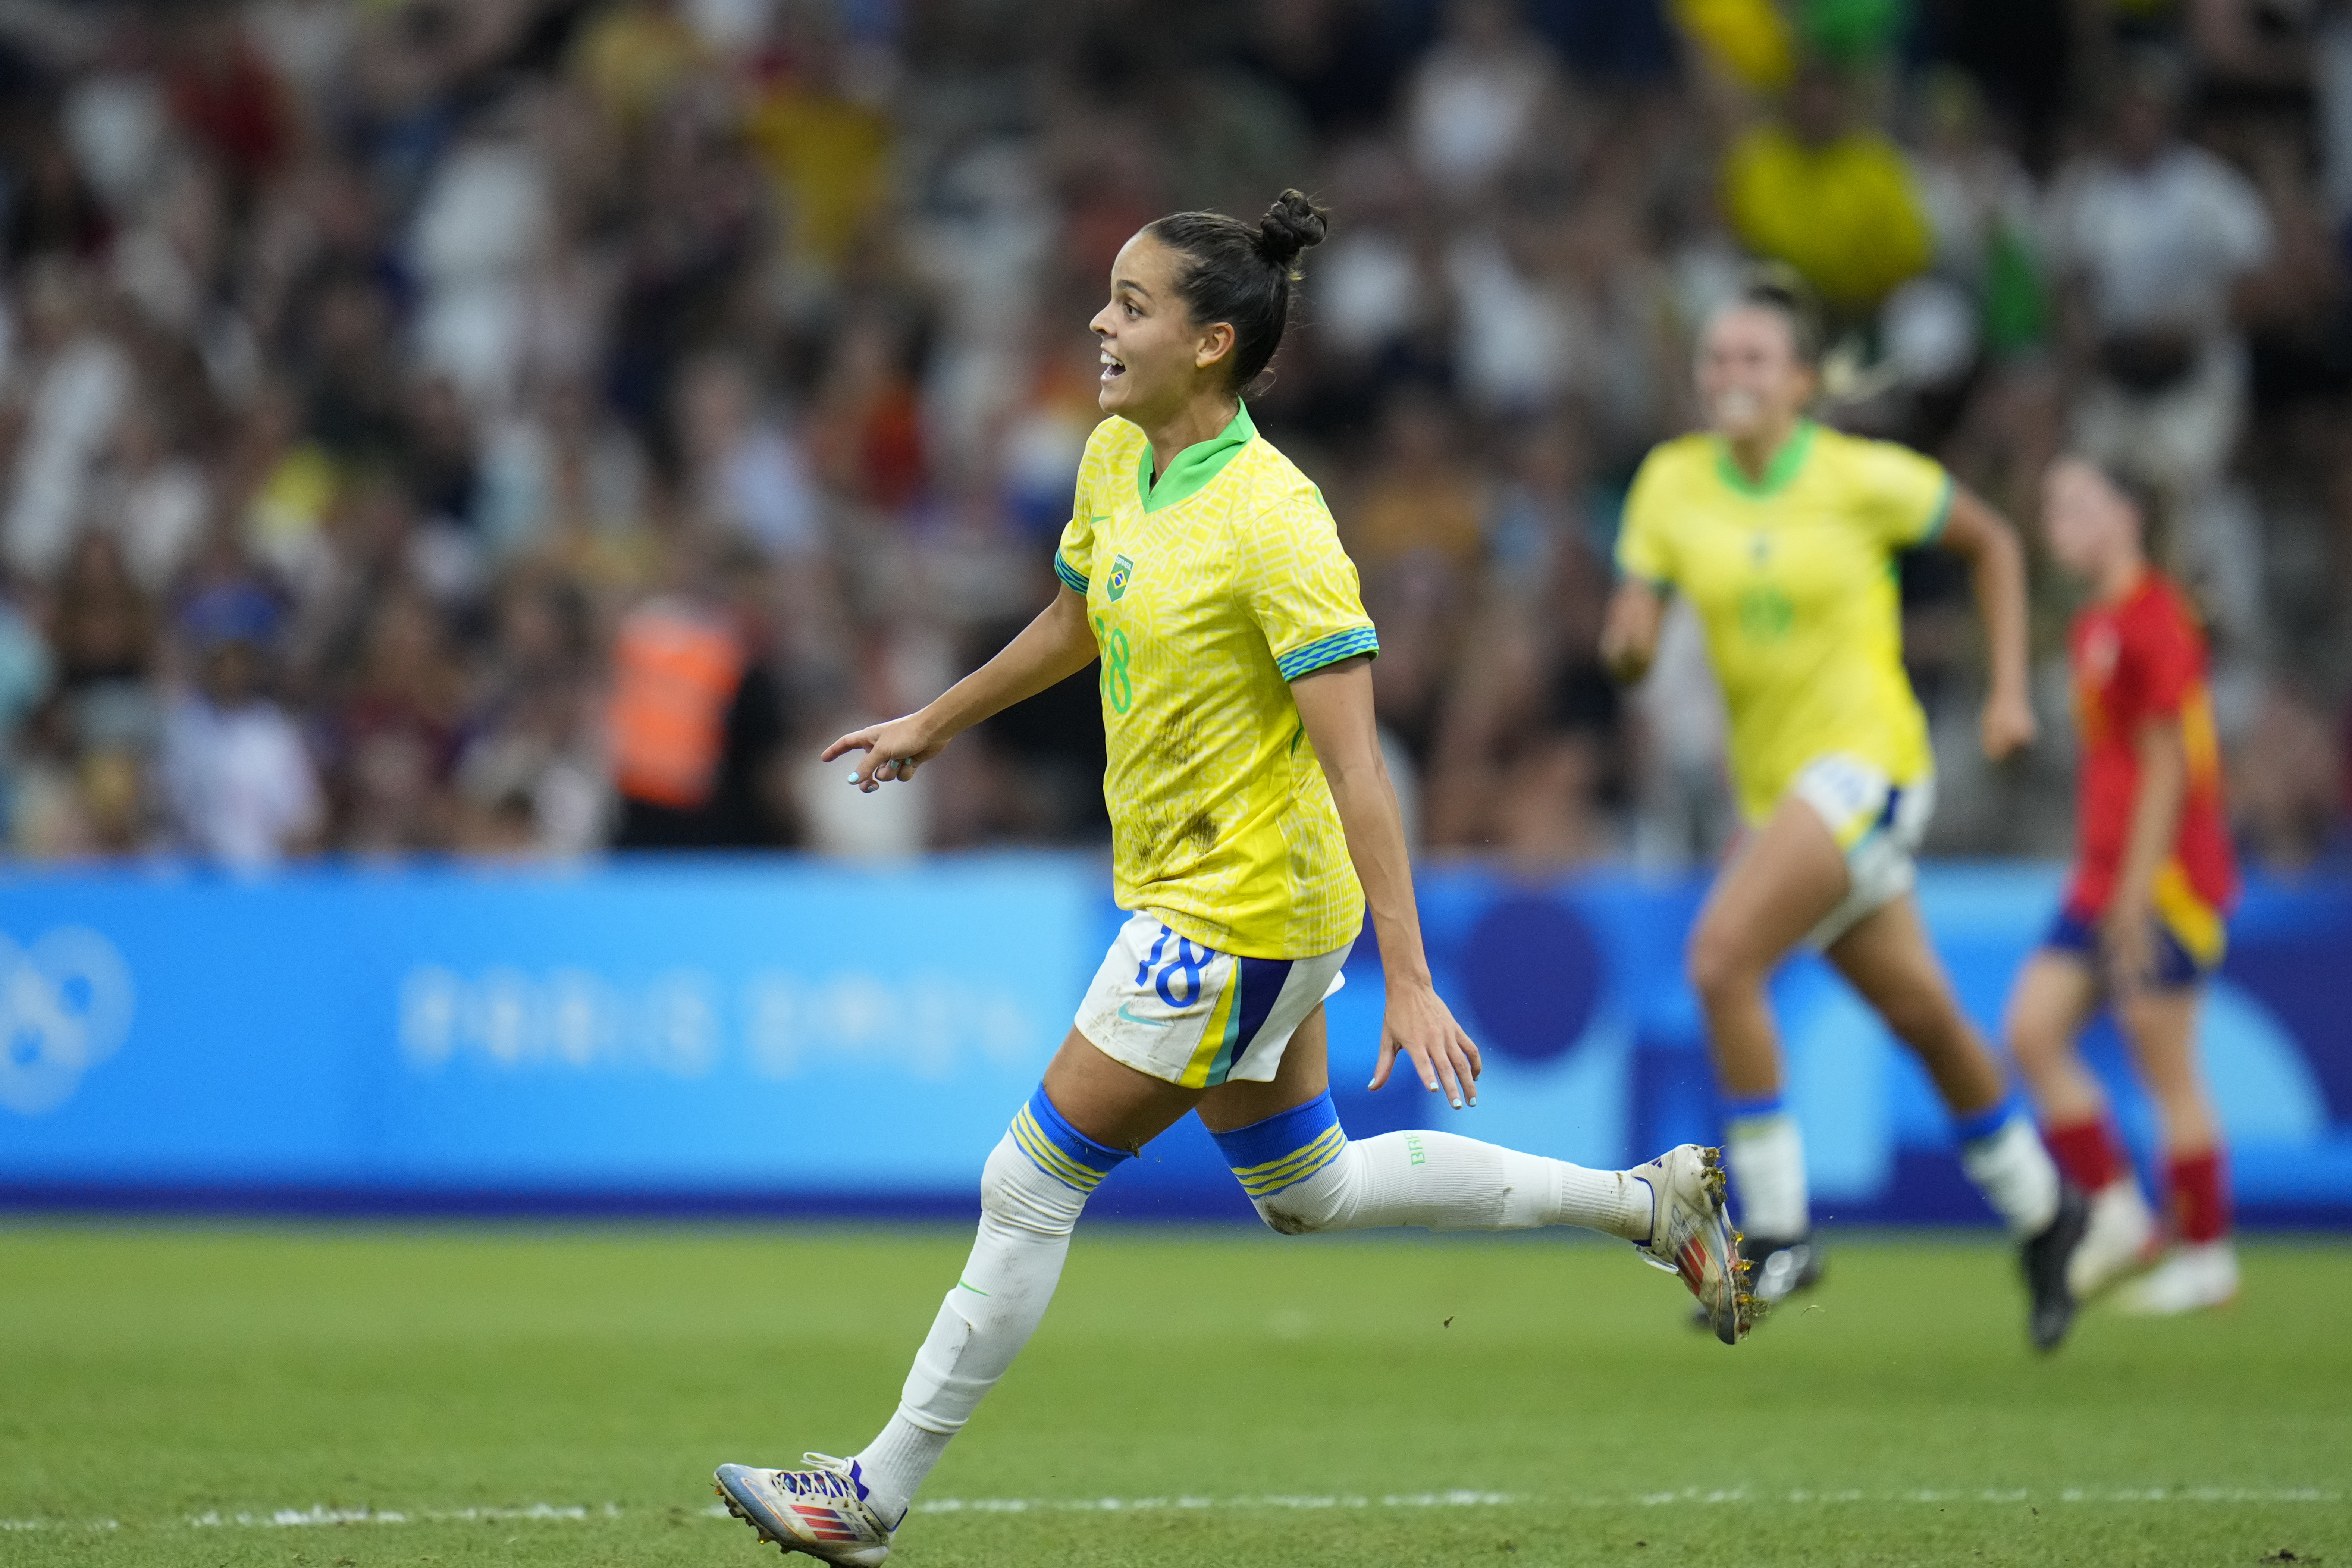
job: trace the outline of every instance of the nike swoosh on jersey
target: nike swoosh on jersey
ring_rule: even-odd
[[[1164,1019],[1152,1019],[1131,1014],[1127,1004],[1122,1004],[1118,1010],[1118,1016],[1133,1023],[1155,1026],[1172,1026],[1175,1019],[1197,1016],[1201,1009],[1192,1009]]]

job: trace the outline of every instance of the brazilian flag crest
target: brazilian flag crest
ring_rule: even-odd
[[[1132,561],[1123,553],[1115,557],[1114,564],[1106,584],[1108,597],[1114,602],[1119,600],[1129,585],[1134,567]]]

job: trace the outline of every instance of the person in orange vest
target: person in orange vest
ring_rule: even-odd
[[[688,572],[689,585],[646,599],[624,616],[615,639],[607,726],[614,782],[620,804],[614,846],[625,850],[785,847],[797,837],[777,760],[789,733],[782,685],[761,659],[757,606],[761,565],[749,552],[736,550],[704,570]]]

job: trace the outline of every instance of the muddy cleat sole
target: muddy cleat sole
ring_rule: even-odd
[[[2020,1245],[2020,1265],[2030,1296],[2029,1333],[2035,1349],[2045,1352],[2054,1350],[2064,1338],[2076,1314],[2078,1302],[2069,1282],[2070,1268],[2089,1226],[2089,1203],[2080,1189],[2069,1183],[2061,1184],[2059,1210],[2046,1227]]]
[[[1791,1296],[1816,1287],[1826,1274],[1824,1247],[1810,1234],[1789,1241],[1746,1236],[1740,1239],[1740,1256],[1750,1267],[1747,1287],[1755,1300],[1759,1316],[1775,1310]],[[1706,1330],[1712,1326],[1704,1307],[1694,1310],[1693,1326]]]
[[[865,1501],[853,1463],[812,1452],[803,1458],[808,1469],[785,1471],[726,1463],[714,1471],[715,1489],[730,1514],[751,1527],[762,1542],[777,1545],[785,1554],[799,1552],[844,1568],[879,1568],[889,1557],[893,1532]]]
[[[1726,1177],[1717,1150],[1685,1143],[1628,1173],[1650,1185],[1654,1199],[1651,1240],[1635,1244],[1644,1261],[1680,1277],[1697,1301],[1708,1325],[1723,1343],[1735,1344],[1748,1333],[1764,1309],[1747,1286],[1750,1265],[1740,1256],[1738,1233],[1732,1227],[1726,1201]]]

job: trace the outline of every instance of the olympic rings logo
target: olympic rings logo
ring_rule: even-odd
[[[81,927],[59,927],[24,948],[0,933],[0,1108],[29,1118],[53,1111],[72,1097],[86,1073],[114,1054],[128,1035],[136,999],[130,969],[116,947],[100,934]]]

